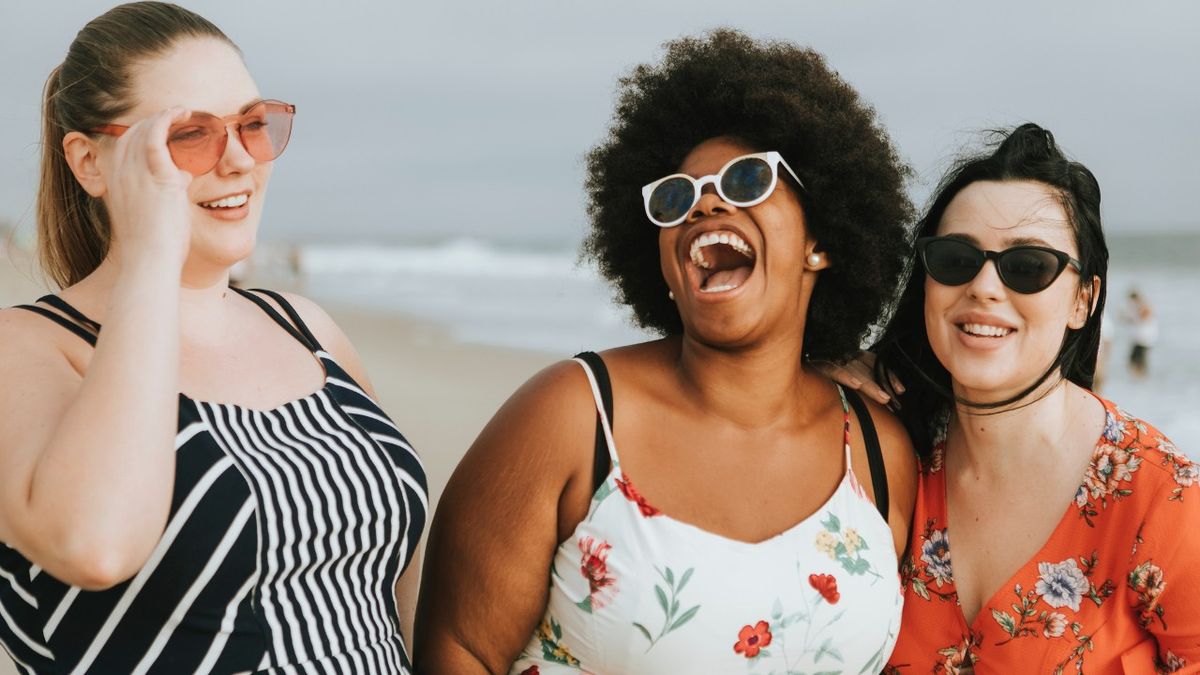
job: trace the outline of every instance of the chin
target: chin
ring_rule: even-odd
[[[717,348],[733,349],[752,345],[757,339],[761,322],[746,317],[734,315],[736,316],[717,316],[693,317],[684,319],[685,333],[694,340],[702,344]]]
[[[256,245],[256,227],[229,228],[218,231],[206,231],[200,236],[194,237],[191,245],[190,256],[203,259],[217,266],[230,267],[237,263],[250,257]]]

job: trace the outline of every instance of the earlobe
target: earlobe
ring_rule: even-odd
[[[805,265],[806,269],[813,271],[821,270],[830,267],[830,263],[826,254],[812,250],[810,250],[806,256],[805,261]]]
[[[63,140],[63,151],[66,162],[75,178],[88,194],[95,198],[103,197],[107,188],[104,176],[99,166],[98,146],[95,141],[83,133],[77,131],[73,131],[66,134]]]

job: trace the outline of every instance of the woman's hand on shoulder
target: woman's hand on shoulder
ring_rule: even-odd
[[[847,388],[855,390],[879,404],[899,406],[899,402],[893,399],[877,379],[875,371],[876,355],[868,351],[863,351],[850,360],[841,364],[830,361],[814,361],[810,364],[817,370],[830,379]],[[891,389],[901,395],[905,390],[902,384],[894,374],[889,373]]]
[[[465,673],[506,672],[543,617],[548,596],[549,572],[562,532],[571,530],[576,523],[559,521],[562,512],[573,512],[566,520],[583,518],[591,493],[591,470],[596,410],[585,373],[576,362],[564,361],[546,368],[523,385],[496,413],[456,468],[439,503],[429,538],[418,616],[415,646],[419,671]]]

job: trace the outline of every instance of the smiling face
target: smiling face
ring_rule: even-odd
[[[956,395],[977,402],[1001,401],[1015,395],[1034,383],[1055,359],[1068,328],[1079,329],[1087,319],[1092,289],[1081,287],[1079,275],[1069,267],[1047,289],[1031,294],[1018,294],[1002,284],[993,261],[987,261],[973,280],[959,286],[946,286],[925,275],[925,321],[931,347],[951,375]],[[937,235],[960,238],[984,250],[1001,251],[1017,245],[1041,245],[1063,251],[1075,259],[1079,255],[1072,226],[1059,198],[1050,186],[1034,181],[979,181],[966,186],[949,203],[938,226]]]
[[[800,339],[816,270],[825,266],[823,255],[815,266],[805,260],[816,244],[807,238],[804,213],[794,187],[781,168],[777,186],[767,199],[751,207],[738,207],[722,200],[711,185],[705,185],[701,198],[681,225],[662,229],[659,235],[660,265],[665,280],[672,291],[687,334],[700,342],[729,347],[745,346],[781,332]],[[723,136],[700,143],[685,158],[677,171],[697,178],[717,173],[729,160],[758,150]]]
[[[133,108],[112,123],[129,125],[172,106],[182,106],[193,111],[225,116],[238,112],[261,97],[239,54],[228,43],[212,38],[185,38],[163,54],[137,65],[133,71],[131,99],[135,102]],[[192,232],[188,261],[214,267],[228,267],[248,256],[253,248],[272,166],[272,162],[258,162],[249,156],[235,132],[230,134],[220,161],[211,171],[194,177],[188,190],[192,216]]]

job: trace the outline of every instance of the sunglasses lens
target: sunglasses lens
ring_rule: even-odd
[[[923,258],[927,272],[937,282],[945,285],[956,286],[966,283],[975,277],[981,268],[985,258],[981,252],[969,244],[951,239],[937,239],[927,243],[924,249]]]
[[[674,177],[664,181],[654,188],[648,199],[647,208],[651,219],[660,224],[672,223],[683,218],[694,203],[695,191],[692,181],[682,177]]]
[[[271,161],[278,157],[287,145],[291,132],[293,115],[289,106],[275,102],[268,101],[259,103],[243,114],[240,124],[240,137],[244,146],[249,154],[258,161]]]
[[[731,202],[743,204],[753,202],[763,196],[771,185],[773,174],[770,164],[760,158],[743,158],[729,166],[720,177],[720,185],[722,194]]]
[[[1018,293],[1034,293],[1045,289],[1057,278],[1061,267],[1057,258],[1048,251],[1032,248],[1013,248],[1002,253],[998,261],[1000,275],[1005,284]]]
[[[225,133],[218,119],[210,115],[197,113],[186,121],[170,128],[167,140],[168,149],[177,167],[194,175],[200,175],[211,169],[219,158],[222,151]]]

